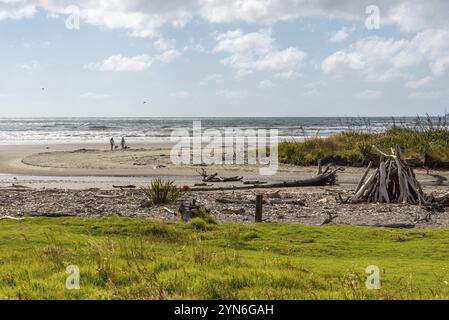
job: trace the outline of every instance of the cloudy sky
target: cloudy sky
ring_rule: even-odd
[[[449,0],[351,0],[49,0],[0,0],[0,117],[15,116],[295,116],[354,116],[443,114],[449,107]]]

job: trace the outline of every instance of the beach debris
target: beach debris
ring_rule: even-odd
[[[267,182],[265,181],[261,181],[255,180],[257,181],[244,181],[243,184],[246,185],[254,185],[267,184]]]
[[[322,226],[332,223],[338,216],[338,214],[328,213],[327,212],[328,216],[321,224],[321,226]]]
[[[254,221],[254,203],[240,205],[236,204],[222,204],[215,201],[216,198],[227,197],[254,200],[256,194],[251,190],[223,192],[207,192],[201,193],[187,192],[183,195],[184,199],[170,205],[152,206],[147,208],[141,208],[141,201],[146,198],[143,190],[137,188],[134,197],[129,193],[115,189],[111,190],[61,189],[46,189],[0,190],[0,216],[8,216],[20,218],[31,216],[46,216],[57,217],[61,212],[64,216],[91,217],[102,217],[106,215],[115,216],[147,218],[168,221],[178,221],[181,215],[177,212],[182,200],[187,208],[192,198],[197,199],[195,205],[206,208],[213,208],[214,217],[221,223],[246,223]],[[392,204],[383,203],[375,204],[362,203],[358,204],[336,206],[332,198],[329,204],[321,204],[317,201],[324,198],[323,191],[318,188],[312,188],[305,193],[302,188],[281,191],[282,199],[299,199],[307,203],[306,207],[289,204],[275,205],[264,205],[264,218],[274,221],[278,220],[277,215],[285,215],[284,221],[290,223],[299,223],[307,225],[320,225],[329,212],[340,215],[334,222],[341,224],[370,226],[408,223],[416,222],[418,228],[426,228],[445,227],[449,226],[449,210],[443,213],[437,212],[428,212],[426,208],[414,205]],[[100,193],[120,196],[116,198],[98,198],[94,196]],[[170,214],[163,210],[164,206],[174,210],[178,215]],[[270,199],[266,194],[264,199],[269,203]],[[267,194],[279,190],[266,190]],[[425,217],[431,213],[428,221]]]
[[[291,198],[283,198],[276,192],[268,195],[268,199],[263,199],[263,204],[276,205],[283,205],[302,206],[306,206],[305,202],[299,199]],[[256,199],[252,198],[234,197],[235,198],[227,197],[215,198],[216,203],[227,204],[250,205],[256,204]]]
[[[427,169],[426,173],[427,175],[432,177],[435,178],[435,185],[440,186],[444,185],[444,182],[446,182],[449,180],[445,177],[437,174],[433,174],[429,172],[431,171]]]
[[[202,176],[203,179],[201,180],[204,182],[235,182],[242,181],[244,177],[240,176],[228,177],[219,177],[217,172],[211,175],[210,176],[204,168],[202,168],[201,171],[197,171],[200,176]]]
[[[72,217],[76,216],[75,214],[63,213],[50,213],[36,212],[34,211],[29,213],[28,212],[27,216],[32,217],[44,217],[55,218],[68,217]]]
[[[212,211],[198,204],[196,199],[194,198],[193,198],[190,203],[182,202],[178,210],[178,211],[181,215],[182,219],[184,222],[188,222],[198,215],[199,212],[203,212],[207,214],[209,216],[211,212]]]
[[[287,205],[302,206],[306,206],[305,202],[299,199],[270,199],[269,202],[269,204],[274,205]]]
[[[0,220],[11,220],[20,221],[25,219],[26,218],[22,218],[7,216],[0,216]]]
[[[273,199],[281,199],[282,197],[279,190],[277,191],[272,193],[268,193],[267,196],[268,198]]]
[[[189,191],[201,192],[214,191],[224,191],[241,190],[264,189],[292,188],[301,187],[322,186],[331,185],[335,185],[337,182],[337,173],[340,171],[344,171],[345,169],[341,167],[334,167],[332,170],[330,165],[325,170],[309,179],[289,181],[285,181],[278,183],[255,185],[231,186],[227,187],[197,188],[190,188]]]
[[[109,195],[103,194],[99,194],[94,196],[97,198],[101,198],[110,199],[120,198],[123,196],[121,195]]]
[[[363,224],[358,224],[358,226],[362,226],[379,227],[387,228],[400,229],[412,229],[416,227],[416,224],[413,222],[405,222],[403,223],[393,223],[389,224],[389,223],[384,224],[382,223],[378,223],[373,225]]]
[[[176,212],[175,211],[170,209],[166,207],[163,207],[163,210],[171,214],[176,215]]]
[[[430,198],[432,203],[437,203],[443,206],[444,207],[449,207],[449,193],[446,194],[439,197],[434,197],[433,194]]]
[[[203,187],[207,186],[211,186],[213,185],[209,185],[206,183],[197,183],[193,185],[196,187],[198,187],[205,186]]]
[[[246,211],[245,208],[234,209],[230,208],[226,208],[220,211],[224,214],[231,215],[245,215]]]
[[[151,208],[153,205],[151,201],[145,199],[141,201],[140,206],[142,208]]]
[[[117,185],[113,185],[114,190],[115,189],[119,189],[123,191],[124,190],[133,190],[137,188],[135,185],[122,185],[124,186]]]
[[[214,200],[217,202],[223,204],[238,204],[242,205],[247,204],[245,205],[250,205],[255,203],[255,200],[246,199],[242,198],[234,198],[224,197],[222,198],[218,198]]]
[[[424,193],[420,184],[417,180],[415,175],[411,167],[409,167],[403,156],[399,146],[392,148],[390,156],[375,146],[372,147],[380,153],[380,166],[367,178],[371,167],[371,163],[369,166],[358,185],[355,192],[355,195],[349,198],[349,203],[358,203],[362,202],[375,203],[394,203],[427,205],[429,202],[427,197]]]

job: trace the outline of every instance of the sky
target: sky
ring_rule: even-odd
[[[247,117],[324,116],[410,116],[427,114],[441,115],[449,108],[449,1],[445,0],[351,0],[95,0],[0,0],[0,117],[203,117],[242,116]]]

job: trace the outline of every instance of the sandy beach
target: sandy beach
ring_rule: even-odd
[[[170,177],[180,184],[201,183],[201,177],[197,174],[201,166],[173,164],[170,158],[170,152],[173,145],[168,143],[131,144],[130,149],[111,152],[107,144],[90,143],[35,145],[0,145],[0,181],[3,185],[8,178],[14,177],[27,184],[27,178],[33,177],[29,180],[48,182],[52,178],[70,184],[70,180],[83,181],[90,183],[95,180],[100,181],[116,178],[117,181],[147,181],[155,177]],[[276,174],[271,176],[261,176],[259,172],[260,167],[256,165],[213,165],[203,167],[210,173],[217,172],[221,175],[242,176],[247,180],[281,181],[308,178],[316,173],[317,167],[302,167],[284,164],[280,164]],[[339,183],[345,185],[356,185],[365,169],[348,167],[344,172],[339,173]],[[433,177],[426,174],[424,169],[415,170],[420,183],[430,186],[435,184],[437,180]],[[438,174],[449,179],[449,172],[439,170]],[[71,189],[67,184],[62,187]]]
[[[143,187],[156,177],[173,180],[180,186],[194,186],[203,180],[198,173],[199,167],[191,165],[174,165],[170,160],[171,145],[167,143],[131,145],[130,149],[111,152],[106,144],[9,145],[0,147],[0,182],[2,207],[0,215],[17,216],[59,216],[64,215],[90,217],[106,215],[135,216],[169,220],[177,220],[177,205],[162,207],[145,207],[142,203],[146,196],[140,191],[117,191],[113,186],[133,185]],[[330,215],[337,215],[334,222],[361,225],[398,224],[408,224],[420,221],[416,228],[441,227],[449,225],[449,213],[440,213],[429,221],[425,221],[426,210],[417,206],[376,204],[340,205],[335,201],[338,194],[345,196],[353,192],[364,170],[363,168],[345,168],[345,171],[338,173],[338,186],[292,188],[288,189],[268,189],[262,191],[267,195],[279,191],[283,198],[300,199],[305,203],[302,207],[294,204],[268,205],[264,212],[266,221],[290,222],[312,225],[319,225]],[[184,199],[196,199],[211,210],[219,222],[252,222],[254,218],[254,206],[250,202],[259,190],[242,191],[188,192],[184,194]],[[222,176],[243,176],[245,180],[257,180],[269,183],[309,178],[316,173],[317,168],[282,165],[274,176],[260,176],[258,166],[238,165],[211,165],[204,168],[211,173],[217,172]],[[418,169],[415,174],[427,193],[442,194],[446,193],[447,181],[440,182],[435,176],[427,175],[425,171]],[[246,204],[242,205],[217,203],[217,199],[230,196],[248,200]],[[211,186],[230,186],[241,185],[242,181],[230,183],[210,183]],[[437,172],[438,175],[449,178],[449,172]]]

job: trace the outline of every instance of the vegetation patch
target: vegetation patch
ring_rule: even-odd
[[[387,152],[391,147],[400,146],[405,157],[408,158],[411,166],[422,166],[424,161],[426,160],[426,165],[433,168],[449,168],[449,130],[445,127],[429,128],[425,129],[421,128],[411,128],[393,127],[384,132],[378,133],[374,133],[355,131],[342,132],[330,137],[320,137],[308,138],[302,142],[282,142],[279,146],[279,155],[282,162],[301,166],[316,165],[320,158],[324,163],[332,162],[338,165],[363,166],[367,164],[371,161],[378,166],[379,154],[372,148],[373,144]],[[428,154],[426,159],[424,153]]]
[[[149,201],[156,205],[167,204],[175,202],[180,198],[181,192],[180,188],[175,185],[174,181],[170,181],[164,180],[157,178],[151,182],[150,186],[143,189],[143,190]]]

